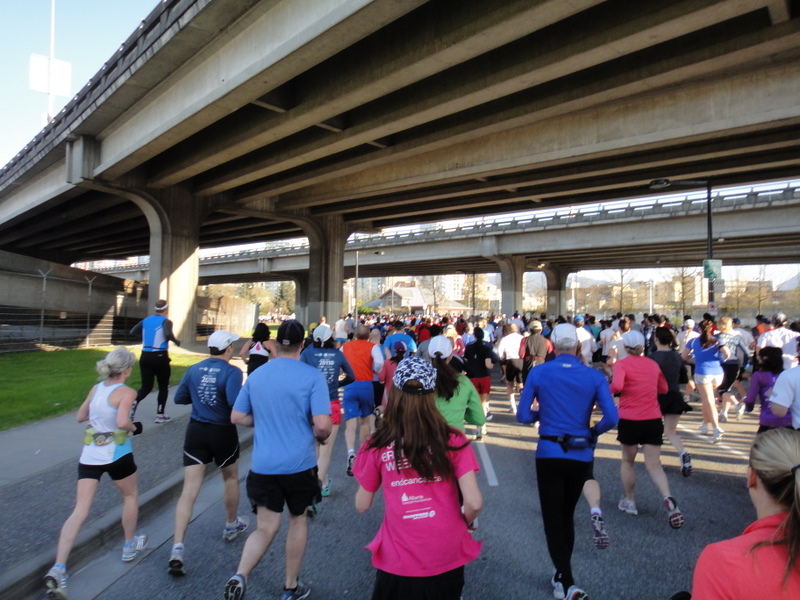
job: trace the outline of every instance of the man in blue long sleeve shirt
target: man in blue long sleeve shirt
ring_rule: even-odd
[[[312,335],[314,343],[301,353],[300,361],[320,370],[325,377],[329,393],[331,408],[331,419],[332,427],[330,436],[325,444],[318,444],[318,475],[321,485],[321,496],[326,497],[330,495],[332,478],[328,475],[333,449],[341,422],[341,403],[339,399],[339,389],[355,381],[355,373],[342,351],[336,349],[331,328],[326,325],[321,325],[314,330]],[[309,514],[313,516],[316,512],[316,505],[312,505]],[[345,376],[340,379],[342,372]]]
[[[190,421],[187,427],[184,445],[184,486],[176,508],[174,543],[169,563],[169,573],[177,576],[184,575],[184,538],[197,496],[204,480],[205,466],[213,460],[222,473],[224,484],[223,498],[227,515],[223,538],[229,542],[248,527],[247,520],[237,516],[239,497],[238,469],[239,445],[237,427],[231,423],[231,412],[242,385],[242,370],[229,364],[234,351],[233,344],[240,336],[221,330],[213,332],[208,341],[210,357],[190,367],[186,372],[176,391],[174,399],[177,404],[192,404]]]
[[[531,370],[522,393],[517,411],[517,420],[522,423],[533,423],[539,420],[539,440],[536,452],[537,483],[548,550],[556,570],[552,580],[555,598],[578,600],[589,597],[575,584],[571,568],[571,557],[574,544],[574,511],[585,482],[592,479],[594,446],[598,436],[616,426],[619,416],[605,377],[598,371],[582,364],[577,355],[580,345],[574,326],[566,323],[555,327],[551,335],[556,358]],[[591,427],[591,415],[595,403],[602,409],[603,417],[599,423]],[[538,410],[533,410],[534,399],[538,401]]]

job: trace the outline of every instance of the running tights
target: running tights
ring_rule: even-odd
[[[142,351],[140,359],[141,387],[138,391],[134,404],[134,411],[138,407],[138,403],[148,395],[153,389],[154,379],[158,383],[157,414],[163,415],[165,410],[168,394],[169,381],[171,373],[170,364],[170,360],[167,352],[146,352]]]
[[[565,592],[574,582],[571,566],[571,557],[574,545],[574,512],[592,463],[558,458],[536,458],[537,480],[543,523],[549,554],[556,570],[556,579],[562,582]]]

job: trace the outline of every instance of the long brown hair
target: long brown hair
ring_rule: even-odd
[[[716,343],[716,338],[712,335],[716,324],[710,320],[702,320],[699,326],[701,330],[700,337],[700,342],[703,348],[708,348]]]
[[[459,383],[456,371],[450,365],[448,360],[443,358],[438,352],[432,359],[432,363],[437,372],[436,385],[436,396],[449,401],[454,395]]]
[[[457,447],[449,446],[449,436],[457,430],[449,426],[437,408],[433,393],[425,394],[415,394],[402,391],[392,385],[382,420],[381,425],[369,439],[368,448],[380,449],[393,446],[398,469],[402,468],[404,459],[422,477],[427,479],[439,476],[444,479],[452,478],[456,472],[446,452],[463,449],[469,442]],[[414,382],[408,382],[407,387],[413,386]]]
[[[786,428],[777,428],[758,434],[750,452],[749,464],[763,484],[770,496],[788,512],[787,517],[779,527],[772,539],[756,543],[750,548],[751,552],[763,546],[785,545],[787,549],[788,558],[784,575],[784,586],[794,568],[800,572],[798,561],[800,554],[800,467],[800,432]]]

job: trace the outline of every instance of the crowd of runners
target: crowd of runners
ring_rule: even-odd
[[[503,408],[538,430],[535,460],[539,500],[547,546],[553,565],[551,584],[555,600],[588,598],[570,564],[575,541],[574,512],[581,495],[588,502],[595,549],[606,549],[610,540],[601,509],[601,487],[593,473],[594,450],[600,436],[614,430],[620,448],[621,512],[637,516],[635,460],[641,448],[648,476],[662,497],[666,527],[681,529],[685,519],[659,459],[664,438],[679,455],[682,476],[690,477],[695,469],[677,431],[682,413],[699,408],[703,417],[700,431],[713,445],[723,439],[725,422],[761,407],[749,461],[748,488],[759,519],[740,537],[708,546],[697,563],[692,594],[681,592],[673,598],[800,598],[800,346],[800,325],[781,314],[757,318],[755,327],[745,328],[737,318],[687,315],[678,324],[658,315],[548,317],[514,314],[510,316],[402,316],[357,318],[344,313],[330,325],[324,316],[307,328],[296,320],[283,321],[274,336],[268,326],[260,322],[250,339],[237,349],[238,334],[217,330],[208,339],[209,357],[188,369],[176,390],[175,402],[193,406],[184,442],[184,487],[176,508],[173,546],[166,570],[172,576],[184,576],[190,555],[183,543],[207,465],[212,461],[221,469],[226,517],[222,538],[231,542],[250,527],[250,518],[239,515],[238,426],[254,427],[254,447],[245,489],[257,521],[244,545],[236,572],[221,588],[225,600],[244,599],[248,578],[279,532],[285,505],[289,511],[282,600],[306,599],[312,590],[300,577],[309,524],[332,489],[337,472],[354,477],[359,485],[354,501],[357,511],[369,510],[378,491],[383,495],[385,518],[369,548],[377,571],[372,599],[461,599],[465,565],[479,556],[482,544],[472,537],[483,502],[476,476],[479,467],[470,441],[490,437],[492,373],[500,372],[505,391]],[[55,563],[45,577],[48,598],[67,599],[67,560],[103,473],[108,473],[123,495],[122,523],[125,535],[121,560],[132,561],[147,545],[147,537],[137,533],[137,474],[130,439],[144,428],[135,418],[136,406],[159,381],[157,424],[168,422],[162,395],[169,381],[168,343],[175,342],[165,300],[156,302],[155,314],[136,326],[143,339],[139,393],[124,385],[136,363],[133,353],[119,346],[96,366],[101,379],[78,411],[78,421],[88,423],[79,468],[76,507],[61,529]],[[331,466],[331,455],[343,420],[347,463]],[[231,361],[235,353],[247,363],[247,379]]]

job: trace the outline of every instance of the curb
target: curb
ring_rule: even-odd
[[[117,543],[122,532],[121,519],[122,507],[119,506],[82,527],[70,553],[70,571],[77,571],[89,563],[98,550],[112,543]],[[15,565],[0,574],[0,600],[18,600],[42,593],[44,576],[54,560],[54,550],[48,550]],[[182,468],[139,496],[139,522],[143,521],[176,500],[182,491],[183,479]],[[252,445],[254,430],[250,428],[240,433],[240,450],[244,451]],[[205,477],[207,479],[218,471],[214,468],[208,468]]]

